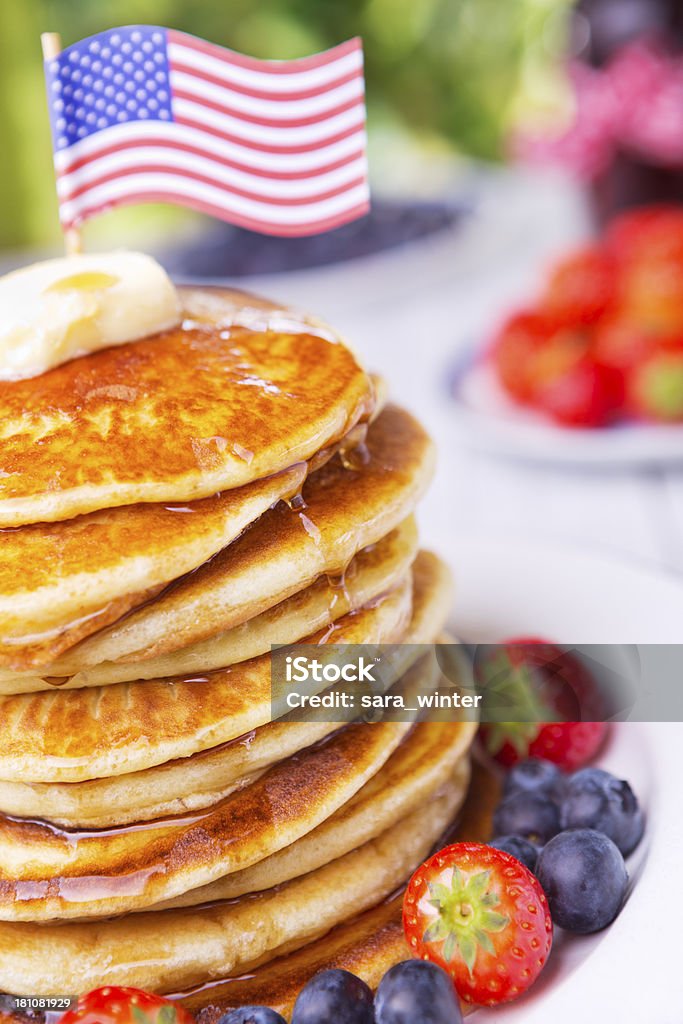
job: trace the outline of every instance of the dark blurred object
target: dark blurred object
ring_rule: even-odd
[[[652,201],[683,204],[683,171],[656,165],[630,152],[618,149],[611,165],[594,179],[590,187],[591,203],[596,223],[603,228],[616,212],[644,205]]]
[[[209,223],[200,240],[166,252],[162,262],[173,276],[183,279],[219,279],[304,269],[340,262],[385,251],[454,227],[461,221],[468,211],[464,205],[435,202],[407,203],[374,200],[370,214],[356,221],[320,235],[298,238],[269,237],[223,223]]]
[[[680,54],[683,49],[683,0],[580,0],[576,8],[573,27],[574,49],[576,56],[594,67],[602,68],[626,46],[643,39],[672,54]],[[590,185],[591,202],[597,224],[603,227],[615,212],[650,202],[683,202],[683,168],[662,163],[651,154],[638,153],[628,148],[618,147],[609,165],[596,175]]]
[[[573,21],[574,53],[595,67],[601,67],[625,45],[641,38],[652,38],[675,49],[683,45],[683,3],[679,0],[581,0],[577,5]]]

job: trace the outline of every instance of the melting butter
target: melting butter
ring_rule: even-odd
[[[0,380],[9,381],[37,376],[63,363],[106,347],[124,344],[175,326],[181,322],[181,308],[175,289],[163,268],[152,258],[142,253],[119,252],[103,254],[85,254],[50,260],[27,267],[0,278]]]

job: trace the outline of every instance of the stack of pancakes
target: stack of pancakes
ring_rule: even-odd
[[[406,952],[398,938],[379,940],[396,907],[386,903],[448,828],[467,792],[472,723],[271,721],[271,644],[430,644],[442,634],[451,596],[448,572],[434,555],[419,550],[412,512],[433,470],[432,444],[409,413],[384,403],[382,388],[326,326],[232,291],[196,289],[182,292],[185,319],[179,329],[73,361],[33,380],[2,385],[0,408],[0,990],[24,996],[79,992],[110,983],[181,996],[192,1009],[230,1005],[259,991],[285,1010],[291,995],[271,979],[303,978],[345,950],[368,981]],[[408,666],[403,685],[425,685],[425,659]]]

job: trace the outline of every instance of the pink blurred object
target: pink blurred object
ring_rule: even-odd
[[[672,56],[650,43],[639,41],[623,47],[603,69],[596,69],[577,61],[570,63],[568,70],[575,98],[574,119],[560,135],[521,133],[513,140],[513,154],[527,162],[560,164],[584,180],[593,180],[607,169],[619,150],[625,150],[652,164],[678,169],[683,167],[683,56]]]

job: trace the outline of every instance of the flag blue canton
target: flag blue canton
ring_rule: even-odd
[[[64,150],[76,142],[114,125],[139,121],[173,121],[166,30],[152,26],[133,26],[97,34],[67,48],[55,59],[45,62],[51,125],[55,151]]]

